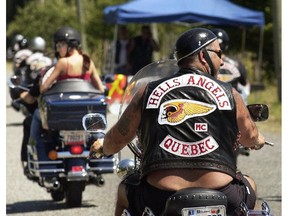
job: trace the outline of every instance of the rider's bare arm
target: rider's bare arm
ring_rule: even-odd
[[[21,93],[20,96],[21,99],[28,104],[32,104],[36,102],[37,98],[38,97],[32,97],[34,96],[30,95],[28,91],[25,91]]]
[[[95,66],[94,62],[91,59],[91,62],[89,70],[91,70],[91,82],[94,87],[102,92],[104,92],[104,87],[101,80],[99,76],[99,74],[96,67]]]
[[[233,90],[233,94],[236,102],[237,110],[237,123],[240,134],[239,142],[245,147],[254,148],[256,144],[257,145],[264,145],[265,141],[263,135],[259,132],[255,123],[251,118],[248,110],[240,94],[234,89]]]
[[[57,78],[61,73],[61,72],[65,70],[67,62],[66,58],[60,58],[55,66],[55,67],[51,74],[40,87],[40,93],[44,93],[45,92],[49,89],[51,85]]]
[[[103,146],[103,151],[105,155],[110,155],[118,152],[123,148],[131,141],[135,138],[137,130],[141,120],[141,98],[142,94],[141,93],[139,94],[134,96],[133,100],[131,101],[119,120],[118,121],[110,130],[106,133]]]

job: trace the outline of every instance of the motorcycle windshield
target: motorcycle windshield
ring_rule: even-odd
[[[149,82],[158,80],[173,74],[177,72],[178,70],[177,61],[173,59],[165,59],[167,60],[162,60],[155,62],[152,63],[144,67],[137,72],[129,82],[126,88],[123,96],[121,102],[121,104],[118,117],[120,118],[122,114],[125,110],[128,105],[131,101],[133,97],[138,91],[143,90],[144,90],[146,86]]]
[[[171,75],[177,72],[178,70],[177,61],[173,59],[166,59],[168,60],[163,60],[152,63],[144,67],[135,74],[128,84],[126,88],[123,96],[121,102],[118,118],[120,118],[123,113],[134,96],[138,91],[143,91],[149,82],[158,80]],[[142,151],[139,142],[138,137],[135,138],[135,139],[131,141],[128,145],[129,149],[139,158],[143,157],[142,156]]]

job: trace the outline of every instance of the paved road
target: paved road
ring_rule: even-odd
[[[10,102],[9,94],[6,97],[6,162],[6,215],[33,216],[55,216],[73,215],[94,216],[113,216],[117,187],[119,180],[116,174],[108,174],[104,176],[106,182],[105,187],[87,186],[83,194],[83,205],[79,208],[67,209],[63,201],[54,203],[45,189],[30,181],[23,175],[22,168],[20,162],[20,153],[22,134],[22,124],[23,118],[22,114],[15,111],[9,106]],[[253,151],[249,157],[244,156],[240,156],[239,161],[239,167],[243,173],[246,173],[254,178],[258,184],[258,194],[259,198],[264,199],[269,203],[275,216],[281,216],[281,134],[269,132],[264,133],[265,137],[270,141],[275,143],[275,147],[271,147],[267,146],[259,151]],[[108,126],[112,126],[118,117],[112,115],[108,115]],[[132,156],[126,148],[122,154],[123,158]]]

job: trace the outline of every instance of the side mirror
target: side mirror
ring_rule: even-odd
[[[106,129],[107,125],[105,117],[103,114],[95,113],[89,113],[85,115],[84,115],[82,119],[82,124],[85,131],[90,132],[95,132],[104,131]]]
[[[17,87],[18,86],[21,84],[21,80],[20,76],[12,75],[14,76],[10,77],[10,83],[15,86]]]
[[[267,105],[263,104],[250,104],[252,105],[247,105],[247,107],[249,111],[250,115],[254,122],[255,121],[264,121],[268,119],[269,115],[269,109]]]
[[[10,79],[8,79],[8,84],[9,88],[14,89],[19,88],[17,89],[21,89],[25,91],[29,91],[29,88],[25,87],[21,85],[21,77],[16,75],[12,75],[14,76],[10,77]]]
[[[18,86],[21,84],[21,77],[19,76],[14,75],[10,78],[10,82],[17,87]]]

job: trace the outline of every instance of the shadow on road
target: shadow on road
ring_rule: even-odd
[[[264,197],[258,197],[258,200],[273,201],[278,202],[282,202],[282,196],[266,196]]]
[[[23,123],[19,122],[15,122],[17,123],[8,123],[7,122],[6,127],[11,127],[18,126],[16,127],[20,126],[23,126]]]
[[[26,213],[31,212],[40,212],[58,210],[69,209],[64,202],[57,202],[44,200],[38,201],[40,200],[34,200],[32,201],[28,201],[18,202],[11,204],[7,204],[6,207],[6,214]],[[77,207],[80,208],[86,208],[97,207],[96,205],[88,203],[88,201],[83,201],[81,207]]]

